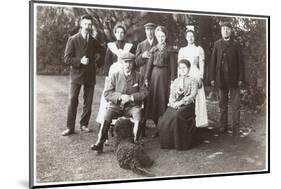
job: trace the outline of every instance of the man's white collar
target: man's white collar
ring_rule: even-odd
[[[151,39],[147,38],[148,41],[151,46],[154,40],[154,38]]]

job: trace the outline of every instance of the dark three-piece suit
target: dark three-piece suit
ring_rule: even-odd
[[[227,128],[228,116],[228,101],[229,99],[232,111],[232,118],[233,124],[232,122],[233,129],[238,129],[240,120],[240,92],[238,84],[239,81],[244,81],[244,62],[242,58],[241,48],[238,42],[231,38],[228,40],[220,39],[215,42],[212,54],[210,65],[210,80],[215,82],[216,85],[219,89],[219,94],[220,100],[219,104],[220,110],[220,121],[221,127]],[[230,99],[228,98],[230,94]]]
[[[89,118],[90,120],[92,102],[96,80],[96,67],[95,56],[101,49],[101,47],[97,41],[90,34],[88,38],[84,39],[80,32],[69,38],[66,47],[64,57],[64,63],[71,66],[70,73],[70,87],[68,108],[67,117],[67,126],[70,131],[74,131],[75,127],[75,123],[78,103],[78,98],[81,87],[83,86],[83,97],[84,101],[83,106],[83,112],[81,116],[80,122],[80,126],[88,126]],[[89,59],[89,63],[87,65],[81,64],[81,58],[84,56]]]

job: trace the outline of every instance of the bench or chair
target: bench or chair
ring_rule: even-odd
[[[112,119],[111,126],[109,130],[111,136],[114,137],[114,126],[116,122],[119,118],[123,118],[128,119],[133,123],[133,118],[130,116],[123,116],[121,117],[117,117]],[[141,120],[140,123],[138,131],[140,136],[142,136],[144,131],[143,127],[145,127],[144,123],[143,125],[143,120]],[[142,112],[143,115],[144,103],[143,101],[141,106]]]

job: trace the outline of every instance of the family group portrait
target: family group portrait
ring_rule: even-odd
[[[37,2],[33,4],[32,41],[31,81],[32,91],[32,122],[30,131],[31,141],[31,176],[34,186],[54,185],[78,183],[92,183],[164,178],[174,178],[215,175],[227,175],[245,173],[260,173],[268,171],[268,144],[269,140],[268,109],[268,18],[264,16],[238,15],[184,11],[89,5],[50,4]]]

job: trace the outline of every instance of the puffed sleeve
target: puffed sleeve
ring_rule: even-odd
[[[182,59],[184,59],[184,51],[183,53],[184,49],[182,48],[180,48],[178,54],[178,61]]]
[[[199,64],[200,78],[203,79],[204,75],[204,70],[205,58],[205,54],[203,48],[200,46],[198,46],[198,52],[199,60]]]
[[[178,79],[173,80],[175,81],[170,85],[170,93],[168,106],[173,107],[175,102],[176,102],[177,97],[176,96],[176,88],[178,81]]]

